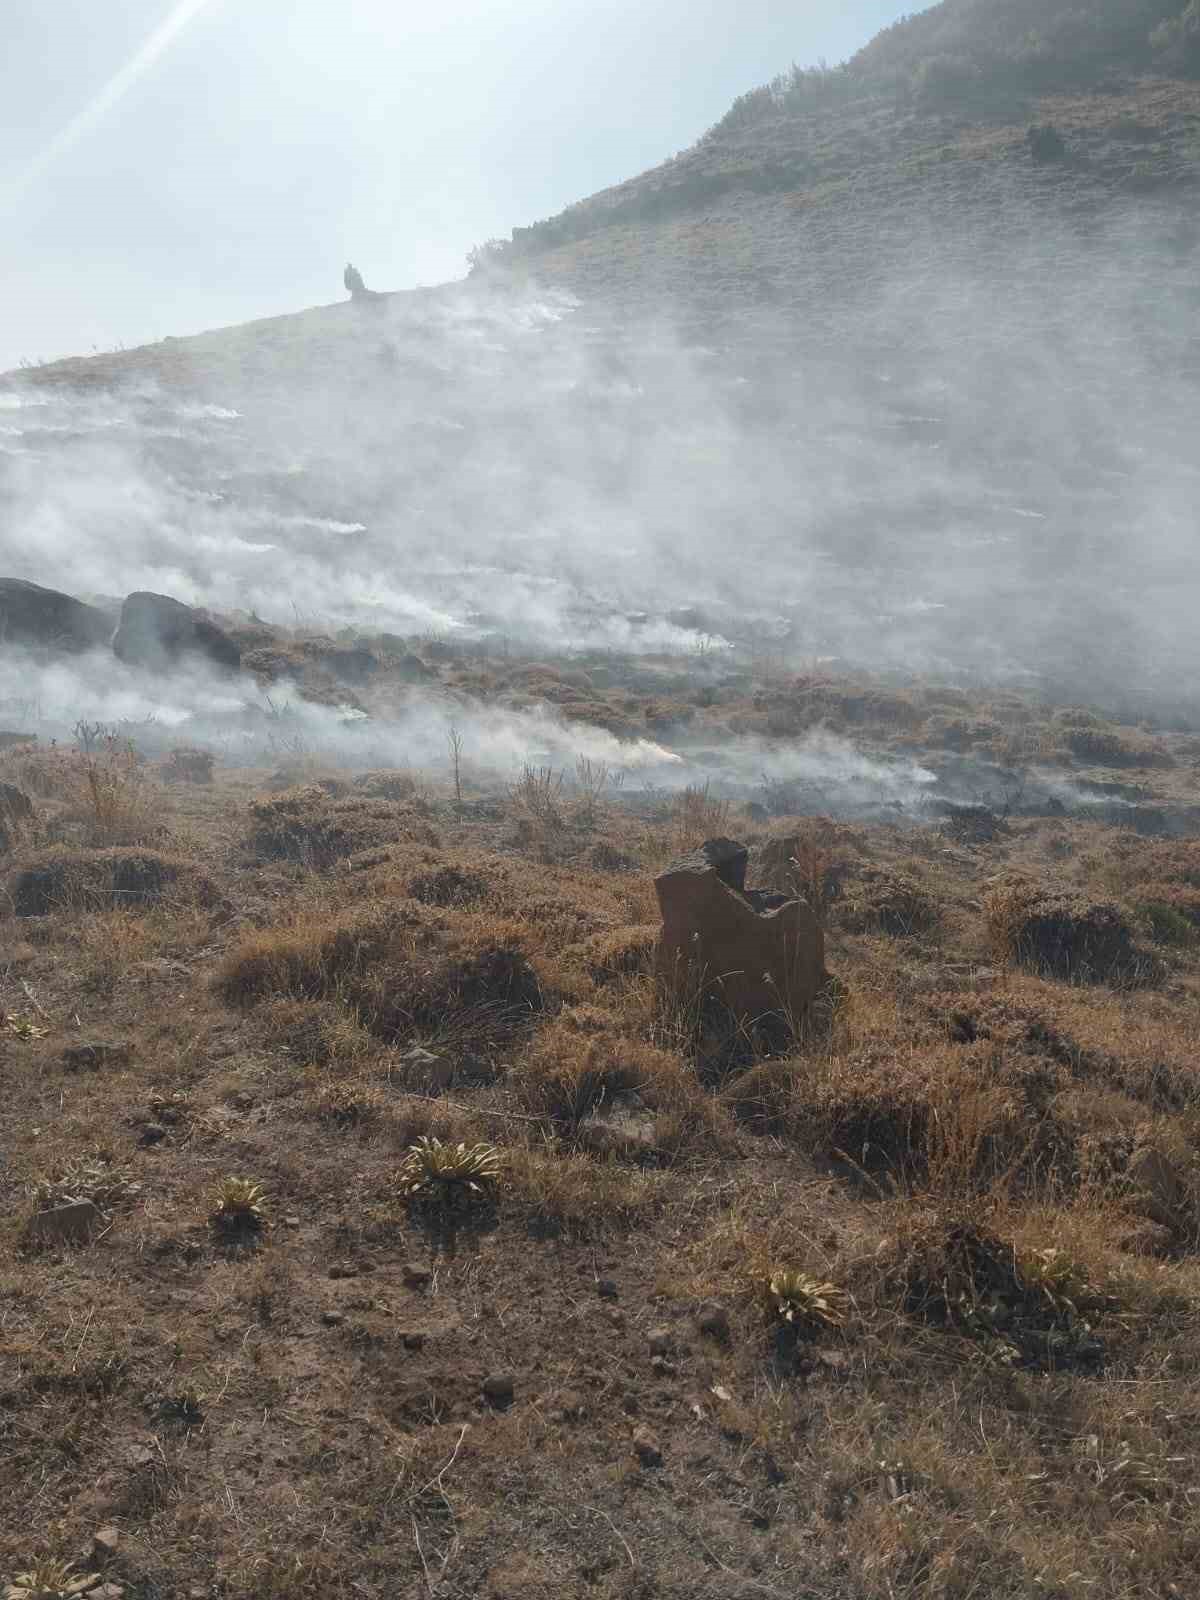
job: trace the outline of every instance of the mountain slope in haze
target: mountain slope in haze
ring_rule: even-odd
[[[1195,249],[1195,227],[1172,233],[1174,211],[1194,220],[1200,137],[1200,83],[1176,75],[1180,67],[1200,65],[1190,52],[1191,22],[1176,0],[1094,0],[1087,6],[1028,0],[947,0],[884,31],[842,68],[797,69],[742,97],[696,145],[673,159],[477,252],[478,264],[527,268],[579,291],[674,296],[727,315],[736,301],[801,308],[813,294],[840,297],[889,273],[931,233],[957,240],[951,263],[996,247],[1051,217],[1093,226],[1103,213],[1152,194],[1176,249]],[[1061,132],[1065,146],[1060,159],[1038,162],[1030,154],[1028,131],[1048,123]]]
[[[844,70],[794,74],[746,97],[689,152],[489,251],[465,284],[333,306],[14,375],[0,448],[0,554],[5,570],[81,594],[151,588],[199,602],[363,627],[509,633],[536,647],[697,645],[669,619],[689,608],[723,639],[765,638],[797,659],[829,654],[895,670],[1035,683],[1051,693],[1191,715],[1200,662],[1190,602],[1200,575],[1194,530],[1198,315],[1200,83],[1163,75],[1169,53],[1152,42],[1175,15],[1165,0],[1044,8],[1041,34],[1026,0],[948,2],[883,34]],[[1027,129],[1051,123],[1061,133],[1061,159],[1034,160]]]

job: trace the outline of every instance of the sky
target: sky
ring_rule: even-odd
[[[397,0],[195,0],[7,0],[0,83],[6,126],[0,161],[0,372],[18,364],[135,345],[340,299],[343,263],[353,259],[372,288],[403,289],[461,278],[468,249],[663,161],[693,143],[737,97],[792,64],[842,60],[906,9],[892,0],[450,0],[432,7]]]

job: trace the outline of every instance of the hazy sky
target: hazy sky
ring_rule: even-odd
[[[147,341],[338,299],[344,261],[352,258],[372,287],[403,288],[462,276],[466,249],[655,164],[693,142],[737,96],[795,62],[840,61],[906,8],[892,0],[451,0],[427,7],[389,0],[6,0],[0,78],[5,134],[0,156],[0,366]]]

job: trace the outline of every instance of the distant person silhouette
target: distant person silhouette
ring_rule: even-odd
[[[360,305],[371,305],[381,309],[385,304],[387,296],[382,293],[368,289],[358,269],[348,262],[343,273],[343,282],[350,294],[353,302]]]

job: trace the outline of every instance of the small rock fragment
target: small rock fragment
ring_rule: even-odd
[[[51,1244],[86,1241],[102,1220],[100,1211],[90,1200],[69,1203],[35,1215],[29,1223],[28,1234],[32,1241]]]
[[[411,1331],[403,1334],[402,1339],[405,1348],[409,1350],[419,1350],[423,1348],[426,1342],[426,1334],[416,1331]]]
[[[410,1287],[418,1289],[423,1289],[429,1286],[433,1278],[433,1271],[428,1267],[413,1263],[406,1263],[402,1270],[405,1283]]]
[[[148,1123],[143,1127],[140,1138],[141,1144],[148,1146],[161,1142],[168,1135],[165,1127],[157,1123]]]
[[[602,1278],[597,1281],[597,1291],[601,1298],[614,1300],[618,1298],[619,1291],[616,1282],[610,1278]]]
[[[332,1279],[337,1280],[352,1278],[358,1276],[358,1267],[347,1264],[335,1264],[329,1268],[328,1276]]]
[[[89,1561],[97,1564],[114,1559],[118,1553],[121,1535],[118,1527],[111,1525],[107,1525],[97,1530],[93,1536]]]
[[[134,1048],[131,1043],[99,1040],[90,1040],[65,1047],[62,1053],[62,1061],[69,1070],[98,1069],[102,1067],[120,1067],[129,1064]]]
[[[634,1450],[643,1466],[656,1467],[661,1466],[663,1458],[661,1448],[655,1437],[645,1427],[639,1427],[634,1433],[632,1439]]]
[[[730,1335],[730,1322],[728,1310],[717,1301],[708,1301],[701,1306],[697,1318],[697,1326],[700,1332],[718,1340],[726,1340]]]
[[[508,1373],[490,1374],[484,1381],[483,1392],[487,1400],[495,1407],[506,1407],[513,1402],[515,1385],[513,1376]]]
[[[672,1348],[672,1336],[671,1329],[665,1325],[651,1329],[647,1336],[649,1351],[652,1356],[666,1356]]]
[[[300,1218],[292,1213],[282,1218],[284,1226],[290,1229],[294,1229],[300,1227]]]
[[[322,1321],[326,1326],[335,1327],[343,1325],[346,1319],[342,1312],[334,1310],[327,1310],[322,1315]]]

